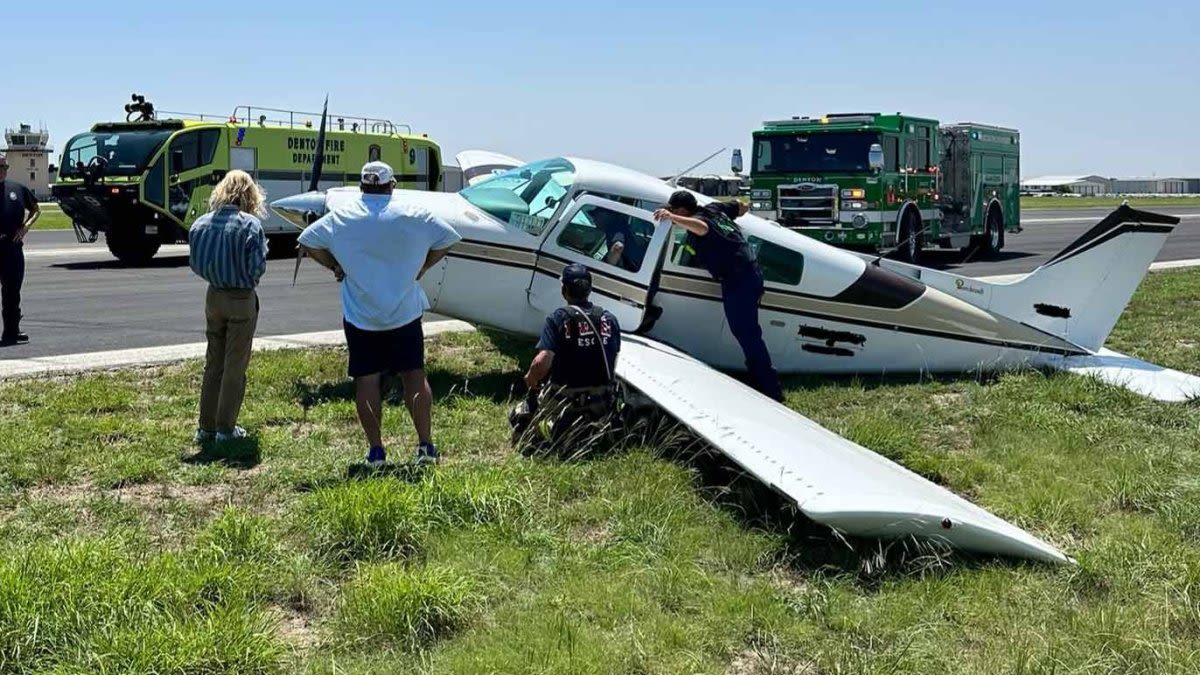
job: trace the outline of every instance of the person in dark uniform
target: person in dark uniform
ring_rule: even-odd
[[[23,249],[24,238],[40,215],[40,210],[34,194],[27,187],[7,179],[8,164],[5,156],[0,153],[0,316],[2,316],[3,330],[0,334],[0,346],[9,346],[28,342],[28,336],[20,331],[21,310],[20,305],[20,293],[24,278],[25,264]]]
[[[615,315],[589,302],[593,278],[587,267],[579,264],[567,265],[562,274],[562,294],[567,305],[556,310],[548,317],[536,348],[537,353],[524,379],[530,391],[526,399],[511,412],[510,421],[514,429],[514,440],[519,439],[539,412],[552,421],[551,445],[559,447],[577,427],[579,423],[600,421],[616,411],[618,398],[615,375],[616,362],[620,348],[620,327]]]
[[[724,313],[731,332],[741,347],[753,386],[762,393],[777,401],[783,401],[783,396],[777,373],[773,366],[758,319],[758,305],[764,290],[764,278],[748,242],[734,220],[747,212],[748,205],[738,201],[712,203],[701,208],[692,192],[681,190],[672,194],[666,207],[657,210],[654,215],[657,220],[668,220],[687,231],[685,245],[721,286]]]

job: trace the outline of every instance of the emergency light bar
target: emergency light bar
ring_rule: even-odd
[[[851,113],[847,114],[829,114],[819,118],[801,117],[795,116],[790,119],[765,121],[762,126],[800,126],[817,125],[833,123],[853,123],[857,122],[868,123],[875,123],[878,113]]]

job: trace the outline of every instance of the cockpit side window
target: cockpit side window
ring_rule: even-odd
[[[464,189],[459,193],[473,205],[505,223],[511,228],[539,237],[548,225],[559,204],[568,193],[575,179],[575,167],[565,159],[558,158],[534,163],[502,172],[487,180]]]
[[[590,204],[581,208],[561,232],[557,240],[558,245],[582,254],[600,262],[615,266],[630,272],[637,272],[642,268],[654,231],[653,225],[645,220],[600,206]]]

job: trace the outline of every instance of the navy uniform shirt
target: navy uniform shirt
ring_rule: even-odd
[[[548,317],[536,349],[553,351],[555,355],[550,374],[550,383],[567,387],[586,387],[603,385],[610,382],[609,375],[614,371],[620,346],[620,327],[616,317],[606,310],[594,312],[592,303],[582,303],[575,306],[589,314],[600,333],[598,339],[586,320],[580,317],[573,319],[566,308],[560,308]],[[601,358],[601,352],[607,363],[607,370]]]
[[[20,184],[10,180],[0,181],[0,243],[6,243],[11,242],[12,238],[23,226],[28,212],[37,207],[36,199],[31,190]]]
[[[705,267],[715,279],[719,281],[737,276],[744,273],[756,271],[757,265],[749,245],[741,231],[733,222],[739,215],[739,206],[737,202],[717,202],[704,206],[696,212],[695,217],[705,222],[709,230],[705,236],[698,236],[690,232],[687,236],[687,243],[695,252],[697,261]]]

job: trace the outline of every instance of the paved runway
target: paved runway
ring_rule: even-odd
[[[1022,213],[1023,232],[1006,234],[1006,246],[996,258],[988,260],[974,258],[968,259],[960,252],[934,249],[927,252],[922,264],[973,276],[985,276],[1022,273],[1030,271],[1040,265],[1111,212],[1109,208],[1083,208],[1079,209],[1053,209],[1027,210]],[[1200,207],[1167,208],[1146,209],[1183,218],[1161,251],[1157,260],[1162,261],[1200,258]]]
[[[189,343],[203,340],[203,301],[205,286],[187,267],[186,247],[167,247],[145,268],[126,268],[113,260],[102,242],[80,246],[70,231],[33,231],[26,246],[27,270],[23,304],[26,316],[23,326],[33,339],[30,344],[0,349],[0,360]],[[329,273],[311,261],[305,261],[296,287],[291,287],[293,260],[272,260],[259,290],[262,306],[258,335],[283,335],[340,329],[338,285]],[[1008,235],[1006,250],[995,260],[964,260],[962,253],[934,251],[927,255],[926,264],[976,276],[1018,273],[1032,270],[1104,216],[1109,209],[1052,209],[1024,212],[1025,232]],[[1165,208],[1160,211],[1185,216],[1159,256],[1159,260],[1200,259],[1200,208],[1186,208]]]

